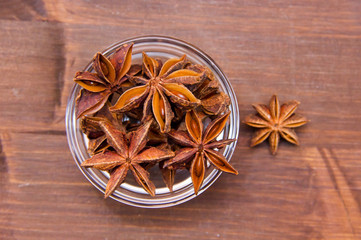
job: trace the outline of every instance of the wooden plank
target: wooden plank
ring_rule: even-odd
[[[2,73],[2,80],[0,84],[0,91],[1,99],[0,101],[1,121],[13,121],[26,123],[37,122],[49,123],[53,121],[55,117],[56,106],[60,105],[60,97],[63,86],[63,75],[65,61],[63,57],[63,53],[62,28],[57,24],[23,22],[7,21],[5,20],[1,22],[2,36],[0,50],[2,59],[6,59],[1,67]]]

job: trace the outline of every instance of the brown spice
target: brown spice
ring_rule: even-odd
[[[180,169],[186,169],[190,170],[196,194],[198,193],[204,178],[207,160],[222,171],[237,174],[236,170],[230,165],[222,154],[214,149],[219,149],[233,142],[233,139],[217,141],[215,139],[223,130],[229,115],[228,107],[230,103],[229,97],[219,89],[219,83],[208,68],[190,63],[185,57],[167,59],[164,63],[143,53],[142,65],[131,64],[132,44],[126,44],[121,47],[108,59],[100,53],[96,54],[93,60],[94,72],[78,72],[73,80],[83,87],[77,99],[76,112],[77,118],[81,117],[80,124],[82,130],[89,138],[88,152],[93,156],[82,163],[82,167],[90,167],[109,172],[110,178],[105,191],[105,197],[109,197],[124,180],[129,170],[133,173],[134,178],[148,193],[154,196],[155,188],[149,177],[148,169],[156,165],[159,166],[165,184],[172,192],[176,171]],[[207,118],[214,119],[203,132],[203,121]]]
[[[196,195],[203,182],[206,166],[206,159],[219,170],[237,175],[238,173],[228,162],[222,154],[221,154],[213,148],[221,148],[236,140],[234,139],[215,141],[215,139],[222,131],[228,119],[230,112],[221,115],[210,123],[204,131],[202,122],[194,111],[190,110],[186,115],[186,119],[185,120],[188,132],[172,130],[169,135],[172,139],[184,147],[177,151],[175,157],[165,162],[164,167],[167,167],[179,163],[184,163],[191,160],[191,167],[190,171]]]
[[[248,125],[259,129],[255,133],[251,141],[251,147],[255,146],[261,143],[268,138],[269,138],[271,152],[274,156],[277,152],[280,136],[292,144],[299,145],[298,137],[295,132],[292,128],[296,128],[301,126],[307,123],[308,121],[306,118],[295,114],[294,113],[300,103],[294,100],[286,103],[280,106],[278,98],[276,95],[273,95],[270,101],[269,107],[263,104],[254,104],[253,106],[259,115],[250,115],[245,118],[244,123]]]

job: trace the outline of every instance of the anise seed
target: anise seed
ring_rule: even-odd
[[[176,96],[185,100],[188,100],[188,98],[183,94],[182,93],[175,90],[169,90],[172,94],[176,95]]]
[[[101,68],[105,76],[107,76],[109,73],[108,69],[105,63],[101,62],[100,61]]]
[[[92,81],[88,81],[88,84],[92,86],[99,86],[100,84],[96,82]]]
[[[159,104],[159,108],[161,116],[164,121],[165,118],[165,107],[164,102],[162,98],[160,98]]]
[[[125,101],[124,105],[125,105],[131,102],[135,99],[137,98],[142,94],[144,93],[142,92],[135,94],[130,98]]]
[[[197,121],[191,121],[190,124],[191,131],[194,132],[199,133],[200,131],[200,130],[196,122]]]

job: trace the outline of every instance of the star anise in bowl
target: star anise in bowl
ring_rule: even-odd
[[[117,44],[102,53],[98,53],[84,71],[75,74],[74,81],[78,84],[74,89],[67,108],[67,129],[69,144],[75,159],[81,170],[94,185],[108,196],[126,204],[145,207],[162,207],[174,205],[189,200],[209,187],[218,177],[222,171],[238,175],[237,170],[229,163],[238,137],[238,109],[236,100],[230,84],[216,64],[205,54],[191,45],[175,39],[160,37],[141,37]],[[129,178],[131,172],[135,180]]]

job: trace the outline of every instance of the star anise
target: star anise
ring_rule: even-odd
[[[106,137],[99,125],[99,121],[100,122],[105,120],[103,118],[89,117],[85,117],[85,116],[81,119],[80,124],[80,128],[82,129],[83,133],[87,135],[89,141],[88,144],[88,149],[87,149],[89,154],[93,155],[102,151],[109,147],[109,146],[106,141]]]
[[[275,155],[277,151],[280,138],[280,136],[289,142],[294,144],[299,145],[298,137],[295,132],[292,128],[300,127],[308,122],[307,118],[294,114],[294,113],[300,103],[300,102],[294,100],[286,103],[280,106],[278,98],[276,95],[273,95],[270,101],[269,107],[263,104],[253,104],[253,106],[259,115],[251,115],[247,117],[244,121],[244,123],[250,126],[261,129],[256,131],[251,141],[251,147],[255,146],[261,143],[269,137],[270,148],[273,155]]]
[[[214,75],[210,69],[204,66],[196,64],[195,65],[191,64],[187,65],[187,69],[189,69],[199,73],[204,72],[205,74],[205,79],[202,83],[202,84],[197,87],[194,91],[194,95],[199,99],[204,98],[217,92],[218,92],[219,88],[219,82],[215,79]]]
[[[206,168],[206,159],[219,170],[237,175],[238,173],[228,162],[224,156],[219,152],[214,150],[216,148],[220,149],[236,140],[233,139],[215,141],[216,137],[222,132],[225,125],[230,114],[229,112],[219,116],[210,123],[203,132],[203,124],[194,110],[190,110],[186,115],[185,119],[187,131],[181,131],[171,130],[168,134],[173,140],[184,147],[176,151],[176,156],[164,163],[164,167],[168,167],[173,165],[192,161],[190,169],[191,177],[193,182],[195,193],[197,194],[203,182]]]
[[[144,102],[142,123],[153,116],[158,124],[162,133],[171,131],[171,122],[174,116],[174,114],[171,108],[170,101],[176,107],[184,109],[190,109],[198,106],[200,102],[186,86],[190,86],[200,84],[204,78],[204,74],[187,69],[182,69],[186,63],[185,55],[179,59],[173,58],[168,60],[162,65],[161,61],[150,57],[145,53],[143,53],[143,64],[142,66],[145,77],[136,77],[132,78],[133,81],[142,85],[130,89],[122,94],[115,105],[111,109],[111,111],[122,112],[127,112],[140,106],[140,104]]]
[[[124,180],[129,170],[131,170],[135,179],[150,195],[155,196],[155,187],[149,178],[149,173],[139,164],[146,163],[152,163],[161,161],[173,157],[174,153],[167,149],[160,149],[153,147],[145,148],[147,140],[148,131],[152,122],[150,121],[146,123],[130,134],[126,134],[118,130],[107,121],[101,121],[100,125],[105,134],[109,145],[116,151],[107,150],[97,154],[82,163],[81,166],[86,167],[92,167],[100,170],[109,171],[110,177],[105,192],[105,198],[112,194],[115,190]]]
[[[125,132],[126,130],[122,123],[122,114],[120,115],[109,111],[110,104],[109,101],[103,106],[104,107],[92,116],[82,116],[80,123],[80,127],[85,135],[86,134],[89,140],[88,145],[88,152],[93,155],[102,151],[109,147],[109,145],[106,140],[106,135],[102,130],[100,126],[100,122],[105,121],[109,121],[115,127],[119,130]]]
[[[218,115],[225,111],[229,106],[231,102],[230,99],[227,94],[226,94],[222,92],[217,92],[219,93],[216,93],[201,99],[201,106],[203,111],[208,115]]]
[[[204,66],[199,65],[195,65],[189,64],[186,68],[198,72],[205,72],[206,77],[202,84],[198,86],[196,90],[193,93],[197,98],[201,100],[201,110],[203,110],[205,114],[210,115],[218,115],[222,113],[227,109],[230,104],[230,99],[227,94],[220,91],[218,82],[215,78],[214,75],[210,69]]]
[[[108,100],[109,96],[120,88],[122,83],[129,79],[125,76],[131,67],[132,44],[124,44],[108,59],[100,53],[98,53],[94,56],[93,63],[93,67],[96,73],[86,72],[77,72],[75,76],[74,81],[84,88],[81,90],[76,102],[76,114],[77,118],[88,114],[92,114],[100,110]]]
[[[175,175],[177,170],[182,168],[182,166],[178,166],[178,165],[174,167],[173,166],[169,167],[163,167],[166,160],[162,160],[164,161],[160,161],[158,165],[162,175],[163,180],[166,185],[171,192],[173,191],[173,187],[175,178]],[[170,150],[171,148],[169,144],[168,143],[165,143],[155,146],[159,149],[166,149]],[[155,163],[149,163],[145,165],[145,169],[147,170],[155,166],[157,164]]]
[[[221,149],[236,140],[232,139],[216,141],[217,137],[221,134],[230,114],[229,109],[230,99],[222,90],[218,80],[208,67],[195,64],[187,60],[185,55],[179,58],[173,58],[163,61],[149,56],[143,52],[142,64],[131,64],[133,44],[125,44],[108,57],[98,53],[94,57],[92,70],[88,72],[78,72],[73,80],[83,87],[76,100],[76,115],[80,120],[80,128],[88,138],[88,151],[92,157],[82,163],[82,167],[91,167],[108,172],[110,176],[105,191],[105,197],[111,195],[119,185],[124,182],[127,174],[131,170],[136,181],[151,195],[155,196],[155,185],[150,181],[148,169],[157,165],[160,169],[165,184],[172,192],[177,169],[186,169],[190,171],[196,195],[199,191],[205,178],[207,166],[212,165],[219,170],[234,174],[238,174],[223,155]]]

